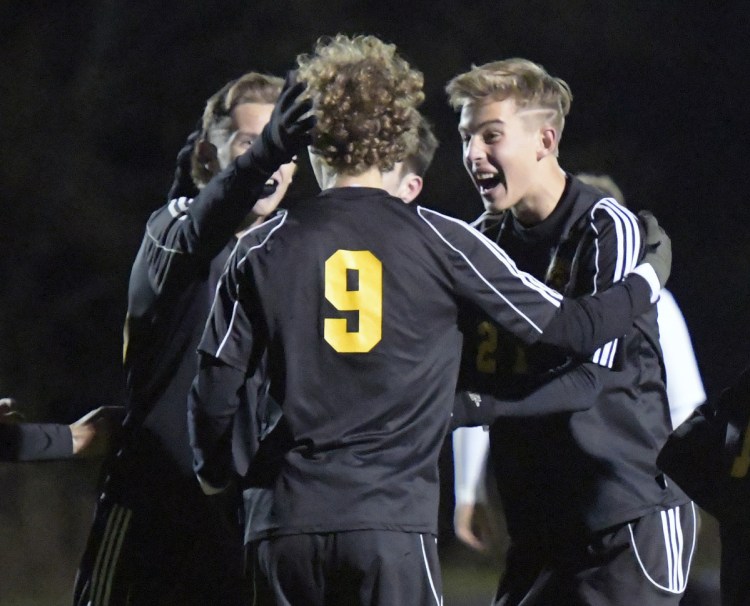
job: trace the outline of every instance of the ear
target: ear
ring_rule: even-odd
[[[539,160],[550,155],[555,155],[557,151],[558,139],[558,134],[554,127],[548,124],[544,124],[539,128],[538,139],[539,143],[537,151],[537,160]]]
[[[412,202],[421,193],[423,186],[423,178],[413,173],[408,173],[402,180],[399,190],[399,197],[407,204]]]

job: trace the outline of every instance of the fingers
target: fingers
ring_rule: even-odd
[[[646,244],[643,261],[651,265],[662,288],[664,287],[670,275],[672,260],[672,250],[671,241],[666,232],[661,228],[653,214],[647,211],[640,211],[639,218],[645,231],[644,239]]]
[[[463,543],[472,549],[479,552],[485,552],[488,550],[488,546],[468,528],[464,527],[455,527],[455,533],[457,538]]]
[[[646,240],[648,245],[655,247],[666,247],[671,246],[671,241],[668,235],[662,227],[657,223],[654,217],[653,222],[647,223],[647,236]]]
[[[306,91],[306,84],[303,82],[297,82],[288,90],[281,94],[286,96],[283,101],[280,98],[279,103],[284,105],[281,123],[290,134],[294,134],[308,132],[315,126],[316,118],[312,113],[313,107],[313,100],[309,97],[302,99],[298,98]]]
[[[302,100],[296,100],[285,112],[282,117],[282,126],[289,136],[295,138],[300,145],[307,145],[311,140],[310,131],[314,128],[317,121],[316,116],[312,113],[313,105],[313,101],[309,97]],[[300,93],[305,89],[304,85],[300,83],[301,86]]]
[[[299,141],[303,146],[310,142],[312,137],[311,132],[316,123],[316,117],[312,115],[296,122],[288,129],[288,133]]]
[[[292,85],[288,88],[283,89],[278,99],[277,104],[280,108],[283,115],[286,115],[290,107],[292,107],[299,97],[306,89],[306,84],[302,82],[299,82]]]
[[[649,233],[658,228],[658,223],[655,217],[651,212],[647,211],[639,211],[638,215],[647,231],[645,232]]]
[[[124,419],[125,413],[125,408],[121,406],[102,406],[89,412],[75,422],[74,425],[82,425],[103,420],[116,422],[120,422]]]
[[[312,104],[305,100],[291,108],[288,113],[284,115],[283,122],[284,128],[289,132],[309,130],[315,126],[316,120],[315,115],[311,113],[312,108]]]
[[[196,141],[198,140],[202,133],[202,129],[197,129],[190,133],[187,139],[183,150],[187,150],[192,151]]]
[[[665,238],[668,238],[667,234],[659,224],[655,216],[649,211],[643,210],[638,213],[639,217],[644,226],[646,233],[646,240],[647,244],[655,244],[661,241]]]
[[[472,549],[483,552],[489,549],[487,545],[478,534],[474,532],[475,524],[475,506],[471,504],[461,504],[456,506],[454,514],[454,531],[458,539]]]
[[[288,70],[285,76],[285,81],[284,88],[290,87],[298,83],[298,71],[295,69],[291,70]]]

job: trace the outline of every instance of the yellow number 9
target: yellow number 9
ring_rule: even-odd
[[[350,333],[347,329],[347,320],[343,318],[324,318],[324,339],[339,353],[367,353],[382,339],[382,262],[369,251],[360,251],[338,250],[325,262],[325,298],[339,311],[358,311],[359,329]],[[350,270],[357,273],[359,287],[350,290],[348,284],[348,274]]]

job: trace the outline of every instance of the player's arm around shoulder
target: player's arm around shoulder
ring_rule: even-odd
[[[526,342],[533,343],[539,339],[543,328],[555,314],[562,299],[562,295],[527,273],[520,271],[514,262],[502,248],[466,223],[420,207],[420,215],[434,234],[434,247],[443,254],[455,293],[461,299],[472,302],[478,306],[494,321]]]

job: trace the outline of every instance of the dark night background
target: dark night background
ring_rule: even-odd
[[[0,394],[18,397],[29,419],[69,422],[96,405],[122,401],[121,334],[129,269],[149,213],[163,202],[171,180],[175,154],[202,111],[205,99],[225,82],[251,69],[283,75],[299,52],[308,52],[317,36],[339,32],[375,34],[398,45],[404,55],[424,72],[427,100],[423,107],[442,142],[422,195],[422,203],[468,220],[481,212],[481,204],[461,166],[455,115],[445,102],[444,83],[473,64],[518,55],[537,61],[570,84],[575,98],[561,145],[561,163],[570,173],[584,170],[610,174],[623,190],[631,208],[651,208],[673,239],[674,265],[670,287],[685,313],[708,394],[715,394],[738,373],[750,354],[750,253],[747,150],[750,10],[743,1],[706,3],[659,0],[623,2],[484,0],[464,4],[449,0],[357,2],[326,0],[162,2],[91,0],[49,2],[5,0],[0,5]],[[35,466],[0,466],[0,603],[66,602],[91,511],[96,471],[89,463],[69,462]],[[316,190],[305,163],[290,192],[295,198]]]

